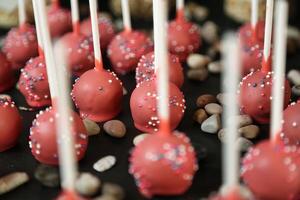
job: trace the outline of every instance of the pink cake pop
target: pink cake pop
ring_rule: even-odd
[[[60,4],[59,0],[52,0],[52,2],[48,10],[48,14],[47,12],[48,18],[48,22],[51,36],[54,37],[58,37],[72,30],[72,22],[71,15],[70,11],[61,7]]]
[[[10,98],[9,96],[1,95],[0,98],[0,152],[2,152],[9,149],[14,146],[17,142],[20,134],[21,134],[22,122],[20,114],[14,103]]]
[[[151,52],[147,54],[142,56],[137,66],[136,71],[136,76],[135,76],[137,84],[138,84],[144,81],[148,81],[154,78],[155,71],[154,62],[154,52]],[[183,83],[184,79],[183,71],[182,66],[177,56],[170,54],[168,56],[169,61],[170,73],[170,78],[169,76],[170,81],[176,85],[177,87],[181,87]]]
[[[18,84],[20,92],[23,94],[28,104],[33,107],[40,107],[44,106],[51,105],[51,100],[48,80],[45,61],[44,57],[42,41],[41,40],[41,33],[39,20],[36,14],[34,14],[37,33],[38,42],[39,46],[39,56],[31,59],[27,62],[25,66],[21,71]],[[33,5],[34,13],[38,12],[34,3]]]
[[[54,108],[50,107],[36,115],[36,118],[33,122],[32,126],[30,129],[30,137],[29,135],[31,151],[34,157],[39,161],[43,163],[48,164],[57,165],[58,163],[57,137],[56,130],[57,112],[56,103],[58,96],[58,85],[59,80],[55,69],[54,56],[52,50],[52,46],[50,40],[50,36],[49,29],[47,25],[45,8],[44,1],[34,0],[33,2],[38,8],[38,18],[40,19],[41,33],[43,41],[45,52],[46,67],[47,71],[48,79],[52,102]],[[69,120],[73,130],[72,133],[75,139],[75,146],[76,150],[77,160],[81,159],[84,155],[87,147],[88,137],[86,130],[82,121],[80,117],[73,111]]]
[[[113,118],[120,112],[121,108],[121,104],[123,95],[122,88],[122,84],[115,74],[110,72],[103,69],[103,64],[101,54],[98,24],[97,21],[97,9],[94,5],[90,5],[90,10],[92,22],[93,35],[95,56],[95,68],[84,73],[75,83],[71,94],[76,106],[79,110],[82,117],[84,118],[88,118],[94,121],[100,122],[108,120]]]
[[[138,31],[133,31],[131,27],[130,14],[128,0],[122,0],[122,9],[124,26],[124,30],[113,38],[108,47],[107,53],[113,68],[116,73],[121,74],[125,74],[136,69],[138,62],[141,56],[153,50],[153,44],[151,40],[148,36],[142,32]]]
[[[19,27],[16,28],[12,28],[8,33],[4,41],[3,47],[3,51],[7,58],[12,64],[12,67],[17,70],[23,67],[23,66],[26,62],[28,60],[32,57],[35,57],[38,53],[38,47],[35,29],[34,26],[30,25],[26,23],[26,13],[25,2],[21,0],[18,1],[19,21]]]
[[[272,24],[273,8],[273,0],[268,0],[267,3],[266,22],[264,52],[264,58],[263,58],[261,70],[258,70],[247,75],[243,78],[240,84],[240,100],[241,108],[242,112],[249,115],[258,122],[264,124],[269,123],[270,115],[270,106],[272,98],[271,92],[271,88],[273,83],[272,76],[272,72],[270,71],[271,63],[271,58],[270,54],[271,42]],[[285,92],[284,103],[285,107],[287,106],[291,95],[291,90],[288,82],[285,80]]]
[[[129,172],[134,176],[137,185],[141,193],[150,199],[153,195],[178,195],[183,193],[188,189],[192,182],[193,177],[197,169],[197,163],[194,150],[190,143],[190,140],[182,133],[176,132],[172,133],[170,129],[168,99],[169,88],[168,73],[168,61],[166,31],[164,29],[167,18],[166,8],[167,4],[167,0],[153,0],[154,22],[154,32],[155,44],[159,44],[155,48],[155,63],[159,63],[158,81],[157,86],[160,97],[158,101],[159,107],[159,117],[160,121],[159,126],[159,132],[151,135],[146,138],[133,149],[130,159],[130,165]]]
[[[284,93],[282,87],[284,85],[286,48],[287,13],[288,5],[286,1],[277,1],[275,20],[275,45],[274,76],[277,80],[274,84],[272,92],[274,96],[274,100],[272,101],[271,136],[271,140],[264,141],[251,148],[244,158],[243,162],[242,175],[244,181],[251,191],[253,192],[257,199],[272,200],[283,200],[281,199],[294,200],[299,199],[300,185],[300,168],[298,167],[300,163],[300,151],[294,146],[284,146],[279,139],[279,134],[282,127],[282,114],[284,97]]]
[[[68,33],[63,36],[60,40],[64,45],[66,47],[67,59],[67,64],[70,68],[75,76],[80,76],[86,71],[93,68],[94,59],[93,58],[93,51],[92,42],[91,38],[84,35],[80,33],[79,14],[78,8],[78,4],[77,0],[71,0],[72,21],[73,25],[73,31]]]
[[[201,42],[200,31],[197,25],[187,21],[184,15],[184,0],[177,0],[177,18],[169,23],[168,32],[168,44],[170,53],[177,55],[181,62],[184,62],[189,54],[193,53],[198,51],[201,45]]]
[[[107,15],[103,14],[99,14],[98,20],[99,32],[101,33],[100,38],[101,36],[101,48],[102,50],[106,50],[107,47],[115,35],[115,29],[113,24],[111,20]],[[90,18],[85,20],[81,23],[80,30],[81,28],[81,33],[87,36],[91,36],[92,34],[91,22]]]
[[[14,85],[16,81],[15,79],[13,70],[12,70],[10,62],[8,62],[4,54],[0,52],[0,92],[1,92],[5,91],[9,89]]]

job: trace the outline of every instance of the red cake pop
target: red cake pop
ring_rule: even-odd
[[[29,60],[26,65],[22,70],[21,68],[21,73],[18,84],[20,92],[23,94],[28,104],[33,107],[39,107],[44,106],[51,105],[51,99],[48,80],[46,68],[45,60],[43,56],[39,56]]]
[[[137,85],[137,86],[132,93],[130,101],[130,106],[132,115],[134,122],[135,127],[141,131],[149,133],[153,133],[158,131],[158,128],[160,121],[157,115],[157,98],[158,98],[156,86],[156,80],[152,80],[150,81],[145,81]],[[181,120],[184,114],[185,108],[185,102],[184,97],[182,93],[175,84],[171,83],[169,85],[169,98],[170,120],[170,127],[172,131],[177,127]]]
[[[211,200],[252,200],[254,199],[250,191],[244,187],[239,186],[241,187],[234,189],[226,194],[222,194],[222,190],[221,193],[210,195],[208,199]]]
[[[86,199],[80,196],[74,192],[64,191],[63,191],[56,200],[86,200]]]
[[[114,26],[111,20],[107,15],[103,14],[99,14],[98,20],[99,32],[101,33],[100,38],[101,36],[101,49],[104,50],[105,50],[112,39],[115,35],[115,31]],[[87,36],[91,36],[92,35],[91,20],[89,19],[85,19],[81,24],[81,33]]]
[[[293,200],[299,199],[300,185],[300,168],[298,167],[300,164],[300,154],[296,147],[285,147],[280,144],[275,144],[269,141],[265,141],[260,143],[253,148],[248,152],[244,158],[243,162],[242,175],[243,179],[246,184],[256,196],[258,199],[271,200],[281,200],[286,199]]]
[[[259,123],[268,123],[270,118],[271,104],[272,98],[271,94],[272,82],[272,72],[266,72],[261,70],[255,71],[257,72],[252,72],[246,76],[245,76],[240,84],[240,97],[241,111],[249,115]],[[286,80],[284,89],[285,93],[284,98],[284,108],[288,105],[291,95],[291,89],[287,80]]]
[[[38,46],[35,28],[31,25],[27,24],[23,24],[23,25],[17,28],[12,28],[8,33],[4,41],[3,47],[3,51],[7,58],[13,65],[12,65],[14,69],[18,69],[22,68],[26,61],[33,57],[37,56],[38,52]]]
[[[14,76],[13,69],[12,71],[11,65],[7,60],[5,56],[0,51],[0,92],[6,91],[7,90],[11,88],[14,84],[16,80]]]
[[[9,96],[1,95],[0,98],[0,152],[2,152],[12,147],[16,144],[20,134],[21,134],[22,122],[20,114],[18,110],[15,106],[14,102],[12,102]]]
[[[71,14],[69,10],[62,8],[59,4],[59,0],[52,0],[52,3],[48,10],[48,22],[51,36],[54,37],[58,37],[68,32],[72,29],[72,25]]]
[[[73,102],[74,100],[76,107],[80,110],[81,117],[90,119],[98,122],[105,121],[114,117],[120,112],[123,93],[122,92],[122,85],[120,81],[115,74],[105,70],[92,69],[84,73],[76,82],[73,87],[72,94]]]
[[[138,84],[144,81],[148,81],[152,79],[154,76],[155,71],[154,62],[154,52],[150,52],[149,54],[143,55],[139,61],[138,65],[136,69],[136,80],[137,84]],[[172,82],[179,87],[181,87],[183,83],[184,79],[183,71],[182,66],[177,56],[170,54],[169,55],[169,67],[170,71],[169,78],[171,82]]]
[[[137,31],[129,31],[125,30],[114,37],[110,44],[109,44],[107,53],[110,60],[113,68],[116,73],[121,74],[125,74],[129,72],[134,70],[137,66],[137,64],[142,55],[146,54],[153,50],[153,44],[149,37],[147,37],[144,33]]]
[[[248,43],[249,41],[254,39],[258,41],[256,42],[260,42],[263,43],[264,41],[264,36],[265,22],[263,21],[258,21],[255,27],[255,31],[256,31],[254,34],[253,29],[251,23],[247,23],[245,24],[241,27],[240,28],[238,32],[239,38],[241,43]]]
[[[154,134],[146,138],[136,146],[132,153],[130,160],[131,163],[129,171],[134,177],[141,193],[149,198],[155,195],[178,195],[183,193],[190,187],[194,175],[198,168],[194,150],[190,143],[190,139],[183,134],[178,132],[176,132],[169,136],[158,134]]]
[[[299,145],[300,139],[300,120],[299,116],[300,110],[300,101],[296,102],[298,103],[293,103],[291,104],[284,110],[283,115],[283,119],[282,132],[281,136],[283,140],[286,144],[293,145]]]
[[[37,115],[35,120],[34,120],[30,129],[30,137],[29,135],[30,142],[29,142],[32,154],[36,159],[42,163],[46,164],[57,165],[58,163],[57,141],[55,124],[56,118],[54,109],[51,106],[44,111],[40,111]],[[81,160],[85,154],[87,147],[88,140],[88,136],[86,130],[82,121],[78,115],[73,111],[73,117],[69,119],[73,124],[74,132],[73,132],[75,139],[75,145],[77,160]]]

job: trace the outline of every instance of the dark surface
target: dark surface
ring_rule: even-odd
[[[88,171],[98,176],[102,182],[111,181],[119,184],[126,190],[126,200],[136,200],[143,199],[138,192],[133,179],[128,173],[128,158],[130,150],[133,146],[132,141],[135,136],[140,133],[133,125],[129,107],[129,103],[130,95],[135,86],[134,73],[119,78],[121,78],[128,93],[124,98],[123,107],[123,112],[116,118],[123,121],[127,127],[127,133],[125,138],[121,139],[116,139],[109,136],[102,130],[100,135],[90,137],[87,153],[84,159],[79,163],[80,171]],[[221,146],[216,134],[212,134],[202,133],[199,125],[193,122],[192,117],[193,113],[196,109],[195,101],[198,96],[205,93],[218,94],[220,90],[220,76],[211,74],[205,82],[194,82],[190,81],[186,78],[182,89],[185,95],[187,108],[184,117],[177,130],[185,132],[190,138],[198,154],[199,160],[199,169],[194,179],[194,183],[188,192],[184,195],[180,197],[175,197],[153,198],[156,199],[179,199],[192,200],[207,196],[211,192],[217,190],[221,183]],[[17,146],[10,150],[0,154],[0,176],[16,171],[25,171],[30,175],[31,179],[28,183],[11,192],[0,197],[1,200],[19,200],[23,199],[34,200],[49,200],[55,198],[59,192],[59,188],[48,188],[41,185],[38,181],[33,178],[33,173],[38,164],[31,154],[28,144],[29,127],[37,112],[21,111],[24,121],[24,125],[21,137]],[[200,1],[209,6],[211,11],[210,18],[216,22],[221,26],[221,31],[238,26],[226,18],[222,13],[222,7],[219,0],[214,1]],[[111,169],[102,173],[98,173],[92,169],[92,165],[100,158],[107,155],[113,155],[117,157],[117,164]],[[27,106],[23,96],[15,89],[7,93],[10,93],[18,106]],[[300,59],[299,54],[288,58],[288,66],[294,68],[298,66]],[[261,138],[266,137],[267,130],[259,137]],[[206,149],[206,156],[203,160],[203,149]],[[201,51],[206,51],[204,47]]]

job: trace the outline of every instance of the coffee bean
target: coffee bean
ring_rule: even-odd
[[[300,85],[294,85],[292,88],[292,93],[297,96],[300,96]]]
[[[249,126],[245,126],[241,128],[238,129],[240,130],[238,130],[241,135],[248,139],[252,139],[256,137],[257,137],[258,133],[259,135],[259,131],[260,131],[258,126],[254,125],[247,125]]]
[[[210,44],[214,43],[215,42],[219,39],[218,32],[218,27],[215,23],[211,21],[206,21],[208,22],[205,22],[201,29],[201,35],[204,41],[205,41]]]
[[[191,80],[199,81],[203,81],[207,79],[208,75],[208,70],[205,68],[198,68],[200,69],[196,69],[188,70],[187,75],[187,77]]]
[[[25,183],[29,181],[29,176],[24,172],[14,172],[0,178],[0,195],[11,191],[16,188]]]
[[[97,193],[101,185],[101,181],[95,176],[93,174],[84,172],[80,174],[75,183],[75,187],[77,192],[82,195],[85,196],[91,196]]]
[[[198,54],[194,53],[196,54],[190,54],[187,59],[187,63],[190,68],[195,69],[201,68],[205,68],[208,63],[210,62],[210,58],[209,57],[204,55]]]
[[[96,135],[100,133],[100,128],[98,124],[93,121],[86,118],[86,119],[83,120],[83,122],[87,131],[89,136],[91,136]]]
[[[199,96],[197,99],[196,103],[199,108],[204,108],[205,106],[206,105],[210,103],[215,103],[217,100],[215,96],[209,94],[206,94]]]
[[[208,117],[204,109],[198,109],[194,114],[193,119],[200,124],[205,120],[208,118]]]
[[[210,103],[208,104],[204,107],[206,112],[211,115],[214,114],[221,114],[223,111],[222,105],[221,107],[219,104],[215,103]]]
[[[221,127],[221,123],[220,116],[216,114],[214,114],[212,115],[204,121],[201,125],[201,130],[207,133],[217,133],[218,131]]]
[[[216,62],[212,62],[208,64],[208,70],[209,72],[214,74],[218,74],[222,72],[222,64],[218,61],[214,61]]]
[[[124,199],[125,195],[125,193],[122,187],[119,185],[112,183],[104,183],[102,190],[102,194],[105,195],[111,196],[118,200],[120,200]]]
[[[118,120],[112,120],[105,122],[103,126],[103,127],[107,134],[108,134],[113,137],[121,138],[125,136],[126,132],[126,128],[123,122],[122,122]]]
[[[239,146],[240,151],[244,152],[248,151],[248,150],[252,145],[253,147],[253,143],[249,140],[243,137],[239,137],[236,142],[237,142],[238,148]]]
[[[59,172],[58,168],[49,165],[41,164],[36,168],[34,175],[34,176],[38,181],[42,183],[42,185],[49,187],[57,187],[60,185],[60,181]]]
[[[287,75],[287,78],[295,85],[300,85],[300,71],[295,69],[293,69],[289,71]]]
[[[100,159],[95,163],[94,163],[93,167],[96,171],[101,172],[103,172],[111,168],[115,165],[116,161],[116,157],[111,155],[107,156],[106,156]]]
[[[144,134],[137,135],[133,140],[133,144],[136,146],[137,145],[142,141],[148,136],[150,135],[148,133],[144,133]]]

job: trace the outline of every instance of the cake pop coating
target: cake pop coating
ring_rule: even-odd
[[[243,43],[247,43],[251,40],[255,39],[257,42],[262,43],[264,42],[264,33],[265,25],[264,21],[258,21],[256,27],[256,32],[254,33],[252,27],[251,23],[247,23],[242,26],[239,30],[238,33],[240,41],[243,45]],[[256,34],[254,35],[252,34]]]
[[[80,196],[74,192],[64,191],[55,199],[58,200],[86,200],[86,199]]]
[[[154,195],[178,195],[183,193],[190,187],[194,175],[198,168],[194,148],[191,146],[189,138],[182,133],[176,132],[169,135],[171,136],[162,135],[163,133],[150,135],[138,144],[133,150],[130,159],[130,163],[129,172],[133,175],[141,193],[150,199]]]
[[[14,84],[16,80],[14,76],[14,73],[11,67],[11,65],[7,60],[3,53],[0,52],[0,92],[6,91],[7,90],[11,88]]]
[[[101,49],[105,50],[112,39],[115,35],[115,30],[112,22],[110,18],[107,16],[103,14],[98,14],[98,24],[101,42]],[[92,30],[90,17],[82,22],[80,27],[81,29],[81,33],[87,36],[91,36],[92,34]]]
[[[18,69],[22,68],[26,61],[33,57],[37,56],[38,52],[38,44],[37,40],[36,33],[34,26],[27,24],[25,24],[21,26],[23,27],[13,28],[8,32],[8,33],[4,41],[3,47],[3,51],[7,58],[13,65],[14,69]]]
[[[137,84],[142,82],[144,81],[148,81],[155,77],[154,56],[154,52],[150,52],[149,54],[143,55],[139,61],[138,65],[136,69],[136,80]],[[177,56],[171,54],[170,53],[168,57],[169,61],[169,80],[179,87],[181,87],[183,83],[184,79],[183,71],[182,66]]]
[[[48,22],[51,36],[54,37],[58,37],[72,30],[72,25],[71,14],[69,10],[59,7],[61,6],[51,5],[48,10]]]
[[[29,143],[33,156],[40,162],[45,164],[56,165],[59,163],[58,158],[57,140],[56,133],[56,128],[55,123],[57,115],[56,111],[51,107],[37,114],[36,119],[34,120],[30,129]],[[87,148],[88,140],[88,136],[84,125],[82,121],[78,115],[74,111],[70,120],[73,124],[74,132],[73,131],[74,136],[75,148],[77,159],[78,160],[82,159],[85,154]]]
[[[66,34],[60,39],[65,46],[66,51],[67,55],[67,64],[70,68],[72,71],[74,75],[79,76],[85,72],[86,71],[93,68],[94,66],[94,57],[92,39],[91,37],[88,37],[81,34],[73,33],[75,32],[71,32]]]
[[[21,117],[19,112],[15,105],[11,100],[9,96],[0,95],[0,152],[7,150],[15,145],[21,133],[22,123]]]
[[[130,105],[132,116],[134,123],[135,127],[141,131],[149,133],[157,132],[160,121],[158,117],[157,110],[157,98],[159,98],[157,94],[157,88],[155,79],[149,81],[145,81],[137,85],[137,86],[132,93],[130,101]],[[181,120],[184,114],[185,108],[185,102],[184,97],[182,93],[175,84],[169,82],[169,98],[170,120],[170,127],[172,131],[177,127]]]
[[[296,102],[298,103],[294,103],[290,104],[285,110],[284,109],[283,116],[282,133],[281,136],[284,142],[289,145],[299,145],[300,143],[300,119],[299,115],[300,111],[300,101]]]
[[[142,55],[146,54],[149,52],[153,51],[153,44],[150,38],[143,33],[138,31],[127,31],[125,30],[114,37],[108,47],[107,53],[110,60],[113,68],[116,73],[121,74],[125,74],[136,69],[138,62]]]
[[[80,78],[76,80],[71,94],[76,106],[80,110],[81,117],[90,119],[94,121],[99,122],[105,121],[111,119],[117,115],[121,110],[121,106],[123,94],[122,84],[115,74],[105,70],[92,69],[84,73]]]
[[[298,149],[295,147],[286,147],[280,143],[276,144],[274,141],[263,141],[251,149],[246,155],[243,160],[242,177],[245,183],[258,199],[269,200],[294,200],[299,199],[300,181],[300,170],[299,166],[300,162],[299,157],[300,154]]]
[[[271,107],[271,102],[272,98],[271,94],[272,88],[272,78],[273,72],[264,72],[259,70],[259,71],[249,73],[248,75],[243,78],[240,84],[240,104],[242,112],[249,115],[258,122],[264,124],[269,123]],[[289,81],[285,81],[284,94],[284,108],[288,105],[291,95],[291,89],[288,82]]]
[[[177,55],[181,62],[185,61],[189,54],[193,53],[199,50],[201,43],[200,31],[197,25],[180,18],[175,20],[171,21],[168,27],[168,40],[169,52],[175,55]]]
[[[18,84],[20,92],[23,94],[28,104],[33,107],[39,107],[44,106],[51,105],[51,100],[48,80],[45,61],[43,56],[37,56],[39,57],[32,58],[27,62],[26,66],[22,69],[21,68],[21,73]]]

